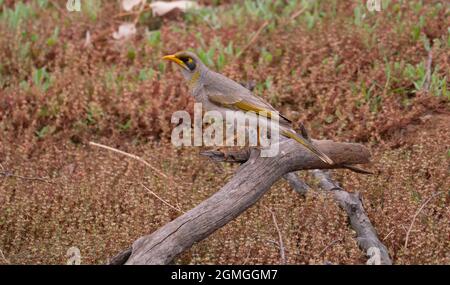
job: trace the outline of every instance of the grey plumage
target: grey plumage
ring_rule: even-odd
[[[223,75],[210,70],[194,53],[183,51],[185,52],[179,52],[173,55],[165,56],[164,59],[173,61],[182,67],[182,73],[189,85],[196,102],[201,103],[206,111],[218,111],[225,117],[227,111],[233,110],[239,112],[255,112],[264,117],[271,118],[278,116],[279,120],[279,129],[281,135],[295,140],[317,155],[320,159],[329,164],[333,164],[333,161],[325,154],[314,146],[311,142],[295,132],[289,119],[282,115],[272,106],[260,97],[256,96],[249,90],[238,83]]]

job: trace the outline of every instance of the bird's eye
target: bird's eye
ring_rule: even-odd
[[[183,60],[183,61],[189,69],[189,70],[193,71],[196,67],[196,65],[193,59],[189,57],[181,59]]]

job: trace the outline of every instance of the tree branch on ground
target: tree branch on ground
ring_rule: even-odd
[[[272,185],[286,174],[300,170],[342,168],[346,165],[363,164],[369,162],[370,155],[368,150],[360,144],[334,142],[327,140],[313,140],[314,144],[331,158],[336,163],[332,165],[324,163],[320,159],[293,140],[286,140],[279,143],[279,154],[273,157],[261,157],[258,149],[247,150],[242,153],[226,154],[215,151],[202,153],[218,161],[239,160],[243,162],[229,182],[213,195],[189,211],[183,214],[154,232],[140,238],[134,242],[131,248],[124,251],[112,259],[111,264],[131,264],[169,264],[177,255],[190,248],[193,244],[202,240],[218,229],[237,217],[243,212],[254,204],[269,190]]]
[[[337,182],[333,181],[330,175],[327,171],[317,170],[311,170],[313,176],[319,181],[319,185],[323,190],[331,192],[335,200],[338,202],[339,206],[345,210],[350,220],[350,224],[357,234],[358,245],[366,252],[366,255],[371,256],[368,251],[372,251],[371,248],[378,248],[380,255],[380,263],[388,265],[392,264],[387,248],[384,245],[378,238],[376,231],[370,221],[363,207],[360,194],[358,193],[350,193],[344,190]]]

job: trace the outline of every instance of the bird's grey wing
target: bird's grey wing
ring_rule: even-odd
[[[269,118],[273,117],[274,115],[278,115],[280,119],[280,124],[285,125],[291,125],[291,121],[287,118],[279,113],[276,109],[262,99],[254,95],[247,89],[243,87],[239,88],[233,85],[232,88],[224,88],[223,86],[219,86],[219,88],[210,88],[209,86],[205,86],[206,95],[211,102],[218,105],[225,106],[229,108],[241,110],[246,111],[251,111],[265,116]]]

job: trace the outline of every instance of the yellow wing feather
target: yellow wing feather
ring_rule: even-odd
[[[324,162],[328,164],[333,165],[334,163],[332,159],[330,158],[311,143],[293,132],[283,130],[281,134],[285,136],[293,139],[304,146],[305,147],[316,155]]]
[[[292,123],[289,119],[285,117],[275,110],[271,110],[254,104],[236,96],[230,95],[209,94],[208,97],[214,103],[226,106],[231,106],[244,111],[251,111],[268,118],[271,118],[277,115],[285,120],[289,123]]]

